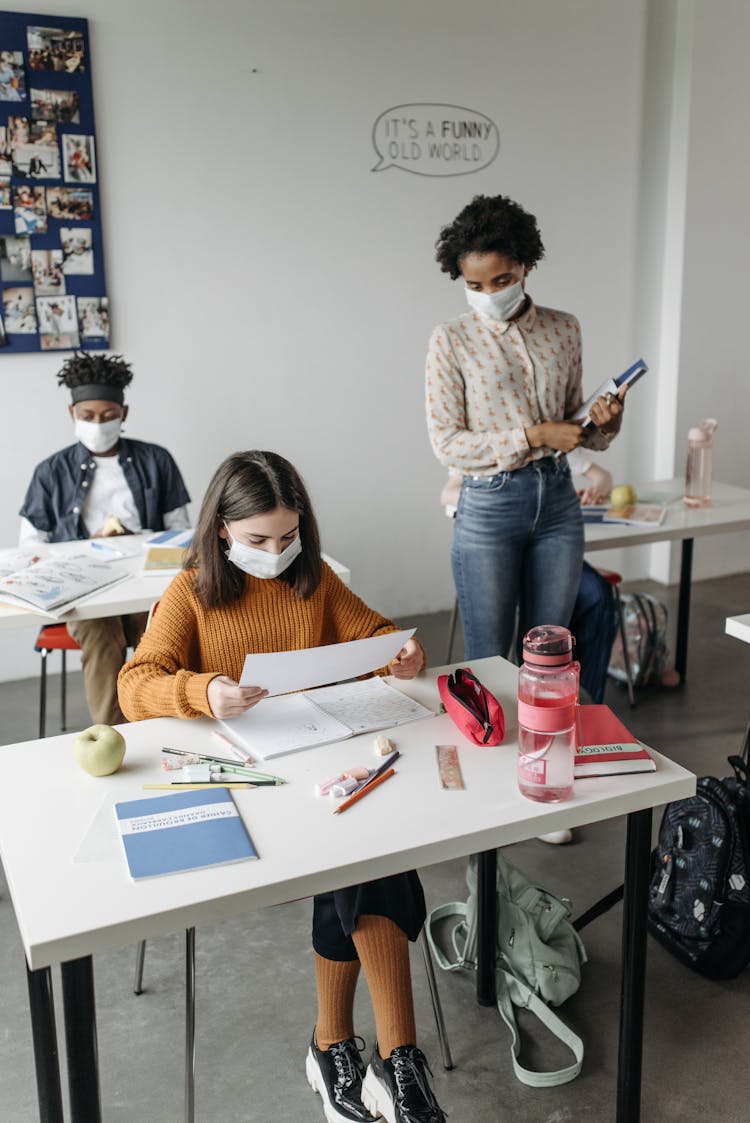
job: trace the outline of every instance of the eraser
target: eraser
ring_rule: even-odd
[[[342,773],[342,778],[352,778],[358,781],[366,779],[370,773],[370,769],[362,766],[357,766],[347,770]]]
[[[395,751],[395,745],[389,738],[381,735],[376,738],[374,744],[375,751],[377,755],[384,757],[389,755]]]
[[[183,768],[183,777],[186,782],[193,783],[206,783],[210,782],[211,776],[210,764],[205,763],[188,765]]]
[[[180,770],[184,767],[183,762],[185,758],[163,756],[161,760],[161,766],[162,770],[167,771]]]
[[[350,794],[358,784],[358,780],[351,778],[337,782],[330,789],[331,796],[336,797],[344,796]]]

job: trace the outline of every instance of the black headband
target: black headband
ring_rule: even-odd
[[[89,384],[71,387],[72,404],[84,401],[106,400],[122,405],[124,402],[124,392],[122,387],[103,384]]]

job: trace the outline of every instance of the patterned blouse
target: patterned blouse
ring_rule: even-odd
[[[581,340],[580,324],[572,314],[536,305],[531,301],[517,320],[499,322],[472,311],[436,327],[430,339],[426,365],[426,404],[428,429],[432,448],[439,461],[465,475],[489,475],[514,470],[553,453],[548,447],[530,448],[524,429],[548,421],[559,421],[571,416],[582,403]],[[602,450],[610,443],[595,427],[584,441],[586,447]]]

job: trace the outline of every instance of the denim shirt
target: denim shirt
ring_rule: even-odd
[[[20,512],[37,530],[48,533],[51,542],[88,538],[89,534],[81,515],[88,487],[95,471],[97,458],[79,442],[57,452],[38,465],[35,470]],[[175,461],[167,450],[158,445],[121,437],[118,458],[135,503],[142,527],[156,531],[164,529],[163,515],[186,504],[190,499]]]

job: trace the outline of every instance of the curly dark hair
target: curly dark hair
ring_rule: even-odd
[[[109,355],[84,352],[76,352],[64,363],[57,375],[58,384],[72,389],[77,386],[100,385],[112,386],[123,389],[131,383],[133,374],[130,364],[119,355]]]
[[[461,274],[460,261],[470,253],[486,254],[499,253],[522,265],[532,268],[544,255],[544,248],[535,217],[509,198],[503,195],[493,196],[477,195],[459,214],[453,222],[441,229],[436,245],[436,258],[443,272],[448,273],[455,281]]]

